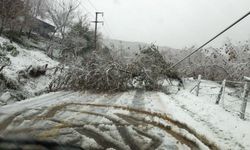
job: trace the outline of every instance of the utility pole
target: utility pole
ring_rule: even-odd
[[[102,12],[96,12],[96,16],[95,21],[91,21],[94,23],[95,23],[95,35],[94,39],[95,45],[95,51],[97,48],[97,29],[98,23],[100,23],[104,24],[104,22],[102,21],[98,21],[98,15],[100,15],[104,16],[104,13]]]

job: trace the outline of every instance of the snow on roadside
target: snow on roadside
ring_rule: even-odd
[[[14,57],[9,54],[5,57],[7,57],[11,60],[11,65],[4,68],[3,73],[4,75],[13,80],[17,81],[18,74],[17,72],[24,69],[27,69],[30,65],[35,66],[42,66],[48,63],[48,67],[51,68],[56,66],[59,64],[58,62],[53,60],[47,56],[44,52],[38,50],[32,49],[34,50],[29,50],[19,46],[19,45],[13,42],[12,45],[16,47],[19,52],[19,54],[15,57]],[[35,96],[35,93],[43,90],[47,87],[49,82],[52,80],[51,71],[48,71],[46,76],[42,76],[34,79],[29,79],[25,82],[23,86],[23,90],[28,92],[30,96]],[[5,38],[1,37],[0,38],[0,44],[2,44],[6,42],[9,43],[9,40]]]
[[[9,57],[11,61],[11,65],[6,67],[6,68],[4,71],[5,74],[9,76],[8,77],[12,78],[16,78],[17,77],[17,73],[16,72],[20,70],[25,69],[31,65],[34,66],[43,65],[48,64],[48,67],[54,67],[58,65],[59,64],[58,62],[53,60],[41,51],[35,50],[29,50],[22,48],[17,44],[16,43],[12,43],[12,45],[16,47],[19,52],[19,54],[15,57],[14,57],[9,54],[6,56]],[[5,42],[9,42],[9,40],[2,37],[0,37],[0,44],[2,44]]]
[[[11,61],[11,65],[5,68],[7,69],[4,70],[7,70],[6,73],[9,77],[16,77],[16,71],[23,69],[26,69],[28,66],[33,65],[33,66],[49,64],[49,67],[54,67],[58,65],[58,62],[53,60],[41,51],[35,50],[28,50],[19,46],[19,45],[13,42],[12,45],[16,47],[19,52],[19,54],[15,57],[14,57],[9,54],[6,56],[9,57]],[[0,44],[2,44],[5,42],[9,42],[9,40],[5,38],[1,37],[0,38]]]
[[[186,124],[194,129],[199,133],[204,135],[211,141],[215,143],[222,149],[250,149],[250,129],[249,131],[250,124],[250,120],[241,120],[238,116],[231,112],[229,112],[224,109],[219,105],[215,105],[215,98],[205,94],[197,97],[189,92],[195,84],[194,80],[187,85],[184,87],[187,89],[179,91],[177,94],[167,95],[160,93],[153,95],[154,99],[158,99],[160,100],[151,101],[148,105],[148,107],[154,110],[162,112],[179,121]],[[209,81],[203,83],[203,85],[207,85],[210,90],[205,88],[200,92],[209,93],[217,92],[220,90],[209,87],[212,85],[217,85],[219,84]],[[231,98],[233,98],[228,96],[225,97],[225,101]]]

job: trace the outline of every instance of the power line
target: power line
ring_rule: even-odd
[[[111,38],[112,38],[112,33],[110,29],[107,21],[104,17],[103,15],[103,22],[97,21],[99,20],[93,21],[96,23],[103,23],[103,25],[105,20],[105,25],[103,27],[103,31],[106,32],[107,36]],[[90,1],[92,0],[87,0],[87,1],[94,10],[96,10],[97,13],[98,11],[97,7],[95,7],[95,5]],[[81,2],[81,5],[93,18],[97,18],[91,13],[90,12]],[[97,41],[97,24],[95,24],[95,44]],[[102,44],[107,47],[104,43]],[[78,1],[79,3],[79,0]]]
[[[96,18],[85,6],[81,3],[81,5],[87,12],[87,13],[91,15],[91,17]],[[92,1],[88,1],[95,10],[98,10],[96,8],[93,4],[93,3],[90,2]],[[97,31],[97,26],[95,26],[95,32]],[[102,22],[98,21],[98,23],[105,23],[103,22]],[[108,34],[107,30],[105,30],[107,34]],[[95,33],[95,38],[96,36],[96,34],[98,33]],[[95,22],[96,22],[96,21],[92,21]],[[97,12],[99,11],[95,11]],[[79,3],[79,0],[78,1]],[[104,27],[104,29],[105,29],[105,28]],[[95,41],[96,41],[96,40],[95,39]]]
[[[113,34],[108,30],[107,26],[105,26],[107,22],[104,20],[105,24],[103,27],[104,31],[106,32],[108,36],[111,36]]]
[[[98,10],[90,0],[87,0],[90,4],[95,10],[95,11],[99,11]]]
[[[81,0],[77,0],[80,4],[80,5],[87,13],[87,14],[91,15],[92,18],[95,18],[94,14],[90,13],[92,12],[88,10],[82,3],[82,2],[79,1]]]
[[[112,35],[113,35],[110,29],[109,23],[108,22],[105,18],[104,16],[103,18],[105,22],[105,24],[109,33]]]
[[[105,22],[104,29],[105,31],[108,35],[109,36],[111,37],[112,35],[112,33],[109,27],[108,21],[104,18],[106,17],[103,17],[103,19]],[[90,5],[98,12],[97,6],[96,8],[95,5],[90,1],[92,0],[87,0]]]
[[[215,36],[207,42],[191,53],[179,61],[169,68],[170,69],[172,69],[178,65],[189,57],[193,55],[195,53],[200,50],[205,46],[211,42],[224,33],[228,30],[230,29],[237,24],[247,17],[249,14],[250,16],[250,10],[249,12],[239,19],[232,24],[228,27]]]

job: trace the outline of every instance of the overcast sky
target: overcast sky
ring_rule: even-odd
[[[81,0],[82,3],[87,11],[93,13],[89,18],[93,19],[93,15],[95,11],[94,7],[99,11],[103,11],[105,14],[105,29],[101,25],[99,28],[105,36],[115,39],[153,43],[164,46],[169,46],[175,48],[181,48],[188,46],[196,45],[198,46],[222,30],[240,17],[250,11],[250,0],[88,0]],[[235,41],[242,41],[250,39],[250,15],[249,17],[211,44],[210,46],[220,46],[227,37]]]

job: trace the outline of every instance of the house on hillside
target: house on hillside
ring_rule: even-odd
[[[8,21],[10,22],[6,22],[5,29],[7,31],[14,31],[19,32],[20,30],[24,32],[29,32],[38,34],[45,37],[49,37],[49,34],[56,32],[56,27],[51,23],[48,20],[44,19],[37,18],[33,17],[29,20],[31,22],[26,26],[24,26],[22,25],[27,23],[24,23],[25,18],[24,16],[20,16],[9,20]],[[1,19],[0,17],[0,24],[2,24]]]
[[[49,34],[52,33],[56,32],[55,28],[56,27],[51,24],[43,20],[38,18],[34,18],[34,22],[32,27],[32,31],[40,35],[45,37],[49,37]]]

